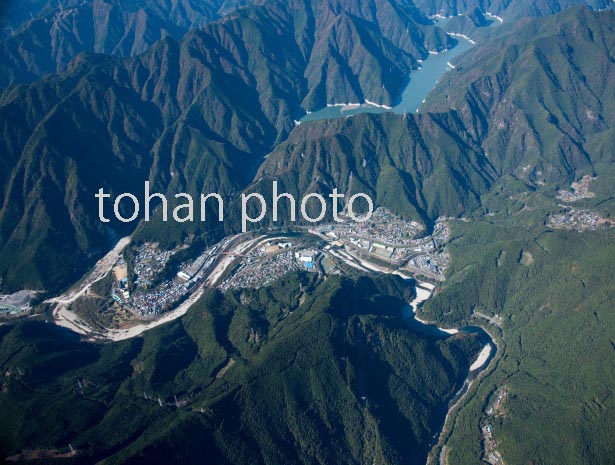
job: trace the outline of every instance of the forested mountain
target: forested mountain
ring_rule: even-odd
[[[443,402],[460,386],[481,343],[473,336],[461,335],[440,340],[409,331],[401,317],[401,306],[412,297],[413,289],[398,277],[314,280],[305,275],[291,275],[272,287],[222,294],[213,289],[182,319],[124,343],[101,345],[79,342],[75,335],[53,325],[29,323],[0,327],[0,370],[11,373],[0,396],[3,423],[0,428],[0,456],[11,456],[21,449],[68,448],[68,443],[80,452],[70,463],[136,463],[151,464],[186,463],[236,464],[293,463],[359,464],[364,463],[423,464],[428,445],[444,417]]]
[[[434,90],[424,108],[428,113],[402,117],[391,115],[361,115],[349,119],[303,124],[292,132],[287,142],[278,146],[262,165],[250,190],[270,191],[271,179],[278,179],[285,190],[296,194],[315,191],[331,192],[334,187],[345,193],[367,192],[378,204],[427,222],[441,215],[456,216],[480,204],[481,196],[502,179],[516,178],[531,187],[565,188],[582,175],[603,172],[610,175],[615,153],[611,143],[615,119],[615,94],[609,83],[615,79],[615,12],[594,12],[580,6],[549,18],[527,21],[469,52]]]
[[[453,111],[459,116],[474,139],[478,141],[499,174],[510,173],[533,184],[554,183],[563,187],[581,175],[599,170],[599,163],[613,163],[614,151],[611,142],[615,125],[615,92],[609,83],[615,81],[615,11],[593,12],[580,6],[551,17],[523,23],[504,35],[470,52],[453,72],[437,86],[426,105],[428,111]]]
[[[239,1],[209,0],[204,1],[186,0],[163,2],[148,0],[125,1],[115,0],[99,0],[88,2],[77,0],[42,0],[26,2],[10,0],[4,3],[0,13],[2,32],[0,47],[3,58],[3,65],[0,74],[0,88],[15,83],[31,82],[49,73],[61,72],[77,54],[85,51],[126,57],[142,53],[157,41],[167,36],[179,39],[189,30],[201,27],[246,2]]]
[[[169,37],[155,44],[148,52],[127,60],[105,56],[82,54],[71,63],[65,73],[6,90],[0,99],[0,126],[3,132],[0,183],[0,273],[7,288],[61,286],[65,279],[83,267],[87,255],[105,247],[110,231],[99,222],[94,193],[102,187],[113,192],[142,192],[144,180],[149,179],[157,191],[216,192],[229,196],[248,184],[263,156],[288,135],[299,115],[329,102],[369,100],[390,105],[400,92],[407,75],[428,49],[451,46],[452,40],[408,5],[389,0],[375,8],[373,2],[360,3],[341,0],[334,2],[296,0],[292,2],[269,2],[266,6],[243,9],[178,41]],[[110,225],[122,233],[122,225]]]
[[[3,92],[0,121],[4,133],[1,182],[0,240],[3,283],[8,289],[60,287],[81,270],[88,255],[104,249],[111,234],[126,233],[125,224],[111,224],[113,231],[100,224],[94,194],[101,186],[115,194],[128,191],[139,195],[147,178],[158,192],[219,192],[230,200],[250,184],[264,155],[273,150],[249,189],[269,189],[271,177],[280,179],[285,190],[295,193],[318,189],[368,192],[382,205],[427,223],[442,215],[458,215],[480,204],[480,198],[502,177],[511,175],[529,185],[563,187],[582,174],[600,171],[599,163],[612,161],[611,139],[615,96],[607,83],[613,78],[614,13],[577,8],[548,18],[523,22],[486,45],[477,47],[438,86],[425,107],[434,115],[356,117],[351,120],[302,124],[293,131],[294,121],[303,111],[331,102],[371,100],[389,104],[400,92],[404,77],[427,50],[451,40],[442,30],[429,25],[413,10],[388,1],[389,10],[354,3],[298,2],[291,4],[275,3],[244,9],[189,34],[180,42],[167,37],[142,55],[126,60],[87,54],[75,59],[65,73]],[[199,223],[183,228],[148,225],[146,237],[178,241],[188,232],[203,232],[209,226]],[[410,16],[418,18],[412,29],[405,30]]]
[[[176,288],[204,293],[181,317],[156,327],[138,324],[161,310],[134,314],[116,293],[125,282],[110,272],[94,285],[84,278],[80,303],[55,306],[49,299],[33,308],[34,317],[2,316],[0,328],[0,459],[24,463],[273,465],[284,464],[480,464],[485,463],[569,465],[611,464],[614,456],[615,410],[614,216],[615,212],[615,12],[576,7],[539,19],[581,1],[484,0],[268,0],[264,2],[209,1],[32,0],[2,4],[3,30],[0,116],[0,294],[26,289],[48,290],[39,301],[72,285],[121,235],[133,234],[133,243],[113,271],[135,279],[136,249],[143,247],[147,268],[172,246],[185,244],[143,288],[156,292],[163,273]],[[273,180],[297,199],[310,192],[365,193],[398,215],[431,225],[440,216],[449,216],[435,234],[407,243],[411,224],[391,219],[368,227],[402,231],[404,255],[395,273],[444,267],[424,278],[437,284],[417,316],[460,331],[452,336],[401,316],[420,288],[379,265],[382,255],[367,264],[364,238],[325,240],[279,244],[299,237],[282,229],[234,247],[237,236],[208,249],[204,245],[236,232],[239,193],[259,192],[269,199]],[[412,72],[433,52],[453,47],[457,41],[431,22],[427,14],[461,14],[447,23],[456,33],[481,30],[474,48],[447,65],[449,69],[416,114],[365,114],[311,122],[298,122],[305,113],[332,103],[395,103]],[[129,191],[141,199],[146,179],[154,192],[221,193],[227,207],[228,222],[161,223],[158,213],[150,223],[100,223],[95,193],[102,187],[113,196]],[[121,342],[97,343],[98,328],[83,338],[58,324],[78,329],[85,312],[113,313],[109,337],[137,335]],[[283,270],[257,288],[212,288],[243,267],[246,274]],[[176,273],[219,260],[226,263],[184,285]],[[321,250],[312,273],[294,273],[308,247]],[[480,369],[468,370],[485,344],[474,332],[476,325],[490,339],[490,352]],[[486,12],[503,16],[503,25],[491,28]],[[377,236],[369,239],[371,251],[389,238]],[[585,2],[595,9],[609,8],[611,1]],[[278,252],[293,263],[267,261]],[[346,255],[357,241],[357,257]],[[76,320],[60,319],[74,309]],[[583,185],[570,185],[588,173]]]
[[[80,52],[86,51],[126,57],[142,53],[154,43],[167,36],[180,39],[187,31],[203,27],[210,21],[242,4],[264,2],[220,1],[199,2],[192,0],[174,2],[99,0],[92,2],[80,2],[73,0],[58,4],[45,3],[39,15],[16,28],[0,44],[3,56],[3,66],[0,72],[0,88],[15,83],[30,82],[48,73],[60,72]],[[329,3],[308,1],[290,3],[298,21],[290,29],[296,28],[306,41],[315,40],[310,48],[315,51],[306,74],[311,87],[319,84],[330,91],[335,77],[349,79],[344,69],[348,64],[355,73],[364,54],[350,49],[351,42],[373,49],[384,45],[377,43],[384,39],[390,43],[386,47],[400,49],[416,58],[426,55],[425,47],[432,49],[444,48],[450,43],[440,30],[428,27],[430,21],[408,2],[370,0],[366,2],[337,1]],[[360,98],[362,93],[353,79],[340,84],[349,87],[348,95]],[[373,77],[365,72],[361,79],[383,80],[385,72]],[[27,7],[15,7],[14,17],[22,16]],[[340,57],[328,55],[332,48],[338,50]],[[389,59],[399,60],[394,51],[389,51]],[[267,7],[277,8],[274,1],[269,1]],[[331,75],[327,82],[326,73]]]
[[[451,250],[454,265],[439,295],[425,305],[424,314],[427,319],[437,319],[447,325],[480,324],[486,320],[476,316],[476,312],[498,317],[501,321],[500,358],[497,368],[482,384],[459,416],[449,443],[449,463],[480,465],[482,443],[477,431],[481,422],[490,421],[500,451],[507,464],[535,463],[577,465],[611,462],[613,457],[613,435],[615,431],[615,398],[612,387],[615,382],[615,316],[612,303],[615,287],[613,279],[615,253],[613,229],[606,229],[582,233],[548,229],[536,221],[534,208],[525,208],[508,215],[497,216],[490,221],[453,223]],[[486,413],[495,400],[495,394],[504,387],[509,392],[500,415],[487,417]],[[612,182],[608,195],[612,196]],[[499,333],[500,329],[489,326]]]
[[[415,5],[428,15],[435,15],[454,16],[468,13],[476,8],[500,17],[508,22],[527,17],[538,17],[552,15],[577,5],[585,5],[596,10],[600,10],[611,7],[612,2],[608,0],[576,0],[546,1],[524,0],[416,0]]]
[[[294,130],[287,141],[276,148],[263,163],[249,191],[270,192],[272,178],[280,181],[280,188],[300,199],[306,192],[323,192],[328,194],[335,188],[348,197],[359,192],[368,194],[377,205],[385,206],[398,214],[428,224],[441,215],[456,216],[479,205],[481,194],[487,191],[496,179],[495,172],[479,146],[467,135],[461,122],[452,114],[398,116],[390,114],[377,115],[360,115],[352,118],[304,124]]]

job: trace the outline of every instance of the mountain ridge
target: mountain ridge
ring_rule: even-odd
[[[548,182],[558,185],[568,184],[584,174],[593,172],[597,161],[612,161],[612,154],[595,151],[593,140],[598,140],[615,125],[615,97],[606,84],[613,79],[615,68],[613,59],[615,12],[593,12],[584,7],[576,7],[555,16],[531,21],[525,21],[488,44],[469,52],[464,61],[437,86],[425,105],[425,111],[437,112],[453,110],[459,114],[465,125],[486,151],[499,173],[512,173],[534,184]]]
[[[67,330],[38,322],[24,322],[0,329],[0,366],[6,370],[18,365],[24,376],[12,375],[0,400],[3,413],[0,422],[15,420],[24,426],[16,431],[0,427],[0,452],[6,456],[20,449],[36,449],[47,443],[59,448],[68,443],[81,452],[71,459],[75,463],[167,463],[176,459],[186,463],[314,463],[314,456],[327,463],[363,463],[374,460],[392,463],[424,463],[429,442],[444,414],[443,401],[462,384],[471,361],[482,346],[475,336],[430,337],[411,331],[402,320],[401,308],[414,291],[411,284],[397,277],[343,279],[333,276],[323,281],[306,274],[291,274],[268,288],[222,293],[216,290],[207,293],[184,317],[133,340],[109,344],[84,343]],[[25,416],[24,405],[45,413],[34,420]],[[131,421],[117,422],[129,412]],[[221,372],[229,360],[235,360],[229,369]],[[258,339],[246,337],[253,332],[259,335]],[[58,424],[71,425],[63,432]]]
[[[128,59],[83,53],[74,58],[64,74],[49,76],[32,84],[10,87],[1,94],[0,123],[4,133],[2,158],[0,229],[3,287],[18,288],[26,285],[37,289],[64,286],[98,250],[105,248],[112,233],[124,235],[132,230],[119,222],[109,225],[113,231],[99,222],[94,195],[100,187],[113,194],[143,191],[143,181],[150,180],[153,190],[167,194],[217,192],[229,198],[241,191],[251,180],[261,159],[289,134],[303,106],[313,108],[334,101],[364,98],[389,104],[401,91],[405,77],[432,45],[417,44],[430,30],[443,47],[454,41],[422,17],[412,26],[405,21],[417,12],[392,0],[385,0],[397,12],[381,24],[372,0],[365,5],[366,19],[355,16],[357,5],[350,1],[295,0],[291,3],[277,1],[236,11],[224,19],[189,33],[180,41],[167,37],[142,54]],[[211,225],[194,224],[186,230],[158,223],[143,226],[177,243],[188,233],[203,234]],[[400,32],[416,31],[416,38],[392,44]],[[314,71],[328,65],[332,67],[330,76]],[[329,43],[324,56],[315,45]],[[315,21],[315,17],[331,17],[331,21]],[[410,51],[410,43],[415,43],[416,59]],[[41,197],[47,191],[54,193],[47,200]]]

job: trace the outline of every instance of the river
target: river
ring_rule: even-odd
[[[303,117],[298,123],[326,119],[346,117],[364,113],[378,113],[391,112],[396,114],[415,113],[444,74],[454,68],[452,61],[457,57],[470,49],[474,43],[469,38],[455,34],[451,34],[458,42],[453,48],[437,53],[433,52],[423,61],[419,63],[419,67],[410,74],[408,84],[402,93],[399,103],[391,108],[380,106],[371,102],[365,104],[351,103],[331,105]],[[497,348],[493,340],[481,327],[441,328],[416,316],[416,312],[422,303],[432,297],[434,286],[427,283],[418,283],[417,295],[414,301],[402,309],[407,326],[414,331],[433,337],[446,338],[458,333],[477,334],[484,348],[471,365],[461,388],[445,403],[441,425],[427,451],[429,452],[434,446],[439,445],[443,454],[446,446],[440,443],[444,429],[452,412],[463,400],[474,380],[485,370],[496,355]],[[188,308],[199,298],[200,292],[196,294],[177,309],[157,321],[139,325],[124,331],[109,330],[105,336],[109,339],[117,341],[137,336],[146,330],[172,320],[184,314]],[[62,306],[53,311],[57,324],[65,325],[78,332],[84,334],[84,329],[74,323],[78,318],[71,319],[65,318],[69,312],[64,308],[64,316],[60,311]],[[61,299],[67,296],[49,300],[54,303],[65,304]],[[447,19],[438,22],[443,26]],[[71,299],[78,297],[79,294],[70,296]]]
[[[445,454],[445,445],[442,441],[445,428],[453,411],[461,404],[474,381],[479,375],[485,371],[497,354],[497,347],[492,338],[485,330],[477,326],[469,326],[458,328],[441,328],[430,322],[418,318],[416,314],[421,305],[433,295],[434,286],[428,283],[417,282],[416,297],[410,304],[402,307],[402,313],[408,327],[414,331],[431,337],[446,338],[458,333],[477,334],[483,348],[469,368],[464,382],[457,392],[446,401],[440,417],[443,417],[436,433],[426,450],[428,454],[436,446],[440,446],[440,454]]]
[[[448,33],[457,40],[457,45],[451,49],[436,53],[432,53],[410,74],[409,83],[401,95],[399,103],[392,108],[386,108],[369,102],[365,104],[351,103],[330,105],[320,110],[308,114],[296,123],[352,116],[359,114],[392,112],[396,114],[415,113],[445,73],[455,68],[451,61],[468,50],[475,44],[472,40],[462,35]],[[496,355],[497,347],[494,341],[486,331],[476,326],[457,328],[441,328],[416,316],[417,311],[422,304],[432,296],[434,288],[432,284],[419,282],[416,289],[417,295],[413,302],[401,309],[407,325],[412,330],[432,337],[445,338],[458,333],[477,334],[483,348],[469,368],[463,384],[458,391],[445,402],[442,413],[439,417],[443,417],[431,444],[427,448],[428,454],[437,445],[440,449],[440,463],[446,454],[446,448],[443,442],[443,434],[453,411],[463,402],[466,394],[476,378],[487,368]],[[436,23],[443,27],[450,18],[444,18]]]

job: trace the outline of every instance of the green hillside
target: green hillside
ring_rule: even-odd
[[[237,0],[183,0],[172,2],[160,2],[149,0],[84,2],[79,0],[34,0],[26,1],[6,0],[0,7],[0,49],[3,55],[3,66],[0,72],[0,87],[35,81],[47,74],[63,71],[73,58],[84,51],[126,57],[142,53],[159,40],[167,36],[179,39],[188,31],[206,24],[241,6],[252,2]]]
[[[608,83],[614,79],[615,67],[612,56],[615,46],[615,11],[595,12],[580,7],[568,10],[558,15],[527,22],[503,30],[500,36],[468,53],[436,88],[429,98],[425,109],[429,111],[455,111],[473,136],[480,144],[499,174],[511,174],[535,187],[544,183],[563,188],[584,174],[600,172],[600,163],[613,163],[613,149],[604,144],[604,140],[610,137],[615,123],[615,97]]]
[[[470,223],[454,223],[451,248],[453,267],[440,293],[424,307],[424,314],[450,325],[471,324],[487,325],[499,333],[499,360],[492,374],[482,382],[459,415],[448,444],[450,463],[479,464],[481,447],[479,422],[488,419],[486,412],[498,389],[506,388],[510,394],[503,404],[503,415],[492,420],[498,447],[507,464],[545,463],[570,464],[611,463],[613,456],[612,438],[615,424],[615,406],[612,388],[615,377],[615,317],[612,307],[615,290],[612,278],[615,263],[613,230],[578,233],[520,226],[530,220],[531,213],[522,213],[505,221]],[[501,317],[501,331],[472,312]]]
[[[404,77],[429,48],[444,48],[453,42],[443,31],[431,25],[415,9],[389,1],[383,10],[348,2],[290,2],[275,1],[243,10],[188,34],[180,41],[166,37],[141,55],[125,60],[99,55],[80,54],[63,74],[50,76],[35,83],[9,88],[0,97],[1,158],[0,183],[0,275],[4,289],[14,290],[26,287],[54,291],[78,277],[100,252],[109,248],[110,240],[135,228],[117,222],[104,226],[98,219],[98,205],[94,195],[100,187],[115,195],[128,191],[142,197],[144,180],[149,180],[154,191],[168,194],[216,192],[230,199],[250,182],[263,156],[286,137],[294,126],[293,120],[309,109],[331,102],[369,100],[390,104],[404,86]],[[145,225],[144,237],[161,236],[168,244],[179,243],[187,234],[206,232],[212,225],[195,224],[188,228],[157,224]]]
[[[464,335],[439,340],[409,331],[401,317],[401,308],[413,295],[414,289],[399,278],[315,280],[302,275],[292,275],[266,289],[237,291],[225,296],[212,290],[181,319],[126,342],[102,345],[79,342],[76,336],[57,327],[34,321],[1,328],[0,366],[5,376],[1,399],[0,455],[7,456],[26,450],[53,448],[66,451],[69,443],[80,452],[69,463],[91,463],[105,458],[105,463],[283,463],[424,463],[428,444],[444,417],[443,402],[459,387],[480,344],[476,337]]]
[[[487,192],[496,178],[494,170],[480,148],[465,134],[462,126],[450,115],[410,115],[406,117],[391,114],[373,115],[366,114],[347,119],[302,124],[291,133],[287,142],[280,145],[266,158],[248,191],[267,192],[266,199],[271,199],[271,184],[273,179],[279,180],[280,191],[292,193],[299,200],[306,192],[322,192],[328,195],[335,188],[348,197],[359,192],[368,194],[377,205],[384,206],[402,216],[410,217],[420,222],[429,223],[441,216],[456,216],[479,205],[481,194]],[[280,201],[282,213],[287,204]],[[330,204],[327,211],[333,211]],[[281,217],[288,219],[287,213]]]

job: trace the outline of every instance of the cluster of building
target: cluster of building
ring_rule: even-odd
[[[497,442],[494,435],[493,427],[490,419],[482,424],[481,430],[482,432],[483,456],[484,461],[493,465],[503,465],[504,462],[500,453],[497,448]],[[498,392],[495,400],[489,407],[486,413],[490,417],[495,416],[501,409],[504,399],[508,396],[508,392],[505,388],[501,388]]]
[[[231,276],[224,280],[218,287],[224,290],[242,288],[256,288],[265,286],[291,272],[299,271],[318,272],[318,262],[321,257],[321,251],[306,246],[300,241],[291,242],[280,239],[265,242],[244,256],[238,267]]]
[[[291,272],[301,270],[301,266],[296,258],[295,253],[291,250],[284,251],[271,255],[265,255],[263,250],[258,250],[248,256],[240,263],[239,267],[233,275],[221,283],[219,287],[224,290],[243,288],[257,288],[265,286]]]
[[[350,247],[369,260],[370,258],[397,266],[410,262],[412,267],[437,277],[443,275],[450,260],[444,246],[448,240],[449,232],[444,220],[437,221],[432,236],[417,238],[424,228],[416,222],[402,220],[385,208],[378,208],[367,222],[359,223],[332,224],[319,227],[319,235],[327,238],[327,242],[337,247]],[[150,243],[144,244],[136,251],[134,271],[136,277],[134,291],[130,296],[126,277],[115,281],[114,298],[120,303],[126,303],[136,313],[142,316],[149,316],[167,311],[191,289],[208,272],[215,262],[218,247],[224,248],[224,242],[206,251],[192,263],[185,263],[174,278],[155,285],[155,278],[163,269],[174,251],[160,252],[158,244]],[[321,260],[327,258],[329,271],[336,269],[335,261],[317,249],[303,245],[301,240],[290,241],[279,237],[260,244],[250,251],[239,255],[240,263],[218,287],[223,290],[242,288],[256,288],[265,286],[291,272],[298,271],[316,272],[322,269]]]
[[[493,426],[489,423],[487,423],[482,426],[483,454],[483,461],[484,461],[492,465],[503,465],[504,463],[501,455],[497,449],[497,442],[493,434]]]
[[[507,389],[503,388],[499,390],[495,400],[492,405],[488,408],[487,413],[487,415],[492,416],[496,414],[501,408],[504,400],[508,395],[508,393]]]
[[[348,242],[359,251],[362,255],[392,264],[396,266],[404,266],[410,271],[422,273],[437,279],[443,277],[446,270],[450,263],[450,258],[446,246],[450,236],[450,231],[444,219],[439,219],[434,226],[433,235],[408,240],[406,246],[395,246],[385,245],[364,239],[351,238]]]
[[[602,218],[598,213],[590,210],[581,210],[566,206],[562,206],[564,210],[560,213],[551,215],[547,218],[547,225],[554,228],[580,231],[594,230],[601,226],[606,227],[611,227],[611,222]]]
[[[158,243],[146,243],[137,248],[133,270],[136,277],[135,283],[136,289],[146,289],[151,286],[153,280],[164,268],[169,259],[176,251],[161,251]]]
[[[351,222],[336,224],[329,224],[321,228],[323,233],[328,234],[330,237],[335,238],[358,241],[362,239],[383,244],[395,246],[411,246],[415,244],[415,238],[420,232],[424,230],[423,226],[416,222],[412,221],[406,221],[398,217],[386,208],[378,207],[374,212],[370,219],[364,222]]]
[[[446,245],[450,238],[450,230],[445,218],[439,218],[436,222],[434,226],[434,231],[431,237],[433,243],[435,248],[441,247]]]
[[[329,224],[310,231],[327,240],[331,247],[338,251],[343,247],[351,257],[373,263],[370,267],[401,268],[416,273],[422,273],[434,279],[442,279],[450,261],[450,257],[446,248],[450,235],[450,231],[445,218],[439,218],[434,225],[433,233],[428,236],[420,236],[424,229],[417,222],[405,221],[396,216],[386,209],[378,208],[370,220],[362,224]]]
[[[135,255],[133,269],[135,277],[131,293],[127,273],[127,265],[121,257],[113,268],[114,280],[112,297],[119,305],[124,305],[134,313],[143,317],[153,316],[170,310],[180,300],[187,295],[191,288],[201,280],[214,263],[220,244],[208,249],[196,259],[182,264],[176,276],[162,280],[157,279],[171,257],[175,254],[178,250],[160,251],[158,243],[145,243],[138,248]],[[225,239],[221,245],[227,244],[230,239]]]
[[[403,255],[400,253],[400,260],[407,260],[406,268],[412,271],[422,273],[428,276],[438,279],[442,279],[450,263],[450,256],[448,252],[447,246],[450,236],[450,230],[445,219],[441,218],[435,223],[432,235],[418,240],[416,247],[409,249],[405,249]]]
[[[31,306],[30,305],[36,294],[35,291],[23,290],[10,295],[4,295],[0,296],[0,315],[9,316],[16,316],[30,310]]]
[[[559,190],[557,199],[566,202],[575,202],[579,200],[588,198],[592,198],[596,195],[589,191],[589,183],[597,178],[587,175],[585,175],[579,182],[575,182],[571,184],[570,190]]]
[[[233,239],[229,237],[203,253],[197,259],[181,264],[176,276],[160,279],[160,273],[164,271],[169,260],[176,251],[161,251],[157,243],[144,243],[136,250],[133,269],[135,279],[133,283],[129,282],[127,266],[120,257],[113,270],[115,278],[112,297],[120,305],[124,305],[135,314],[144,317],[153,316],[170,310],[198,284],[202,282],[215,267],[232,259],[226,266],[230,266],[233,272],[217,286],[222,290],[263,287],[291,272],[300,271],[334,273],[339,274],[338,261],[350,262],[354,268],[377,269],[386,263],[386,269],[395,269],[408,265],[410,271],[421,272],[436,278],[443,275],[449,262],[449,257],[445,246],[449,237],[449,230],[443,218],[435,224],[433,235],[417,238],[424,228],[417,223],[400,219],[384,208],[378,208],[368,222],[324,225],[311,232],[326,240],[318,246],[311,238],[309,245],[300,237],[287,238],[281,237],[267,239],[240,253],[226,251]],[[328,245],[321,250],[323,244]]]
[[[342,241],[347,250],[356,250],[361,256],[374,258],[380,261],[384,261],[393,264],[397,264],[403,260],[411,249],[407,248],[398,248],[391,246],[382,244],[365,239],[358,239],[352,237]]]
[[[154,284],[154,280],[164,269],[166,264],[175,251],[160,251],[158,243],[145,243],[138,248],[136,252],[133,269],[135,277],[133,290],[131,294],[127,273],[127,266],[123,258],[119,259],[113,269],[115,280],[113,287],[112,297],[119,305],[126,305],[132,311],[142,317],[153,316],[164,312],[172,308],[174,304],[186,294],[189,288],[187,284],[177,279],[167,279],[158,284]]]
[[[442,251],[438,253],[427,255],[420,255],[410,259],[407,266],[421,270],[426,273],[435,275],[442,278],[450,262],[450,257],[447,251]]]
[[[178,300],[185,296],[189,288],[185,284],[173,279],[164,281],[159,285],[152,289],[142,290],[135,291],[132,295],[129,302],[130,308],[141,316],[153,316],[170,310]]]
[[[216,246],[207,250],[192,263],[182,268],[177,274],[178,279],[185,283],[195,283],[199,281],[214,263],[218,246]]]

